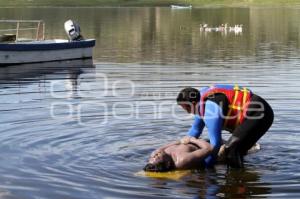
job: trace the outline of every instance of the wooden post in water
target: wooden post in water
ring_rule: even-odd
[[[18,41],[19,31],[20,22],[18,20],[17,24],[16,37],[16,43]]]
[[[42,35],[43,33],[42,37],[42,40],[45,40],[45,22],[42,23],[43,27],[43,30]]]
[[[40,33],[39,35],[40,31],[40,24],[41,22],[39,20],[36,32],[36,40],[39,40],[39,37]]]

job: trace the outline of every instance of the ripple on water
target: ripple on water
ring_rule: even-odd
[[[136,95],[134,99],[126,94],[132,89],[130,84],[122,84],[116,89],[120,96],[97,96],[98,87],[91,87],[88,97],[81,93],[80,98],[52,98],[47,95],[39,96],[39,100],[29,100],[21,104],[6,100],[1,106],[3,128],[1,129],[2,151],[2,160],[7,163],[0,166],[2,186],[6,190],[10,190],[17,195],[37,195],[41,197],[57,197],[92,198],[99,194],[103,197],[141,198],[175,198],[189,198],[193,196],[205,197],[209,196],[232,197],[296,196],[299,183],[298,155],[299,150],[291,141],[297,139],[297,131],[294,125],[298,120],[292,116],[298,115],[294,105],[284,108],[280,108],[288,98],[293,105],[298,102],[296,93],[278,98],[289,84],[285,83],[290,74],[286,71],[281,77],[280,81],[274,82],[272,77],[281,71],[266,67],[261,69],[262,73],[257,74],[256,69],[252,67],[240,69],[232,68],[231,63],[222,63],[231,66],[225,70],[217,66],[204,67],[196,65],[178,66],[140,65],[132,64],[126,65],[98,64],[95,71],[107,74],[111,85],[112,80],[129,80],[134,82]],[[191,118],[187,117],[177,109],[180,119],[169,118],[173,101],[179,88],[187,85],[198,86],[210,84],[212,77],[217,78],[217,82],[225,79],[233,74],[240,84],[249,85],[258,93],[268,97],[271,104],[274,104],[278,122],[261,143],[263,150],[256,155],[247,157],[246,162],[247,168],[253,168],[244,171],[228,172],[225,166],[219,166],[214,172],[199,171],[178,181],[149,179],[134,175],[145,163],[151,151],[162,144],[180,137],[188,127]],[[57,101],[61,103],[68,103],[75,108],[72,116],[62,106],[55,111],[55,116],[51,115],[48,106]],[[109,111],[107,115],[95,108],[98,101],[108,104]],[[96,85],[98,80],[92,78],[82,81],[84,92],[89,92],[87,84]],[[81,102],[87,102],[86,106],[81,110],[82,116],[80,122],[76,112]],[[163,100],[166,106],[160,109],[161,115],[154,116],[153,113]],[[117,120],[112,105],[119,102]],[[99,124],[99,119],[106,117],[106,123]],[[27,95],[36,96],[38,92],[25,93]],[[7,92],[10,97],[16,96],[15,92]],[[134,106],[128,106],[121,102],[134,103]],[[295,68],[289,73],[294,74],[299,71]],[[249,82],[242,80],[247,74]],[[293,90],[297,86],[292,86],[288,89]],[[178,85],[178,78],[183,80]],[[168,95],[161,95],[168,91]],[[168,75],[171,70],[172,76]],[[119,68],[118,73],[114,71]],[[140,70],[144,72],[135,72]]]

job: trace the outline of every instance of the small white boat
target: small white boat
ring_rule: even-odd
[[[45,24],[41,21],[25,20],[0,20],[0,22],[7,23],[14,23],[18,26],[14,29],[8,29],[0,30],[0,33],[4,31],[16,31],[16,34],[4,34],[0,39],[0,65],[3,66],[28,63],[44,62],[64,60],[91,58],[92,56],[92,50],[95,45],[95,39],[84,39],[80,33],[80,28],[78,24],[70,20],[65,23],[65,29],[68,35],[69,40],[65,39],[57,39],[45,40],[44,35],[45,28]],[[32,39],[24,38],[20,38],[20,31],[25,31],[28,30],[32,30],[36,31],[36,37]],[[38,27],[30,27],[28,28],[28,24],[36,24]],[[27,28],[22,28],[20,27],[23,23],[27,24]]]
[[[191,9],[192,7],[192,5],[186,6],[174,5],[169,6],[172,8],[170,9]]]

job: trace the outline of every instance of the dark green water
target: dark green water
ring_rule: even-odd
[[[214,8],[183,10],[172,10],[167,8],[0,8],[0,19],[43,19],[46,23],[46,37],[51,38],[66,38],[62,23],[70,18],[78,21],[86,38],[96,38],[97,45],[94,51],[93,65],[91,60],[40,64],[0,68],[0,198],[299,198],[300,192],[299,145],[299,122],[300,32],[300,8],[263,8]],[[275,118],[273,126],[260,142],[262,150],[247,157],[245,170],[228,171],[226,166],[218,165],[214,170],[196,172],[177,181],[147,178],[133,175],[143,167],[150,152],[157,147],[185,135],[193,119],[176,106],[175,99],[178,91],[185,86],[203,87],[214,83],[237,83],[249,87],[256,93],[266,98],[274,108]],[[200,22],[215,26],[224,23],[233,24],[243,24],[243,34],[213,32],[205,33],[199,31]],[[224,138],[228,137],[228,133],[224,132]]]

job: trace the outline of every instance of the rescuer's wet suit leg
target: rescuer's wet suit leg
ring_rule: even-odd
[[[243,168],[243,156],[246,155],[248,150],[264,135],[273,123],[274,116],[273,111],[269,104],[263,99],[257,95],[253,95],[243,122],[243,123],[236,127],[232,133],[232,136],[228,140],[225,145],[226,162],[229,167],[238,168]]]
[[[226,143],[225,146],[225,150],[226,162],[228,167],[237,168],[243,168],[243,157],[240,153],[240,149],[239,151],[238,147],[239,146],[241,141],[240,138],[236,137],[237,136],[232,135]]]

